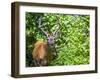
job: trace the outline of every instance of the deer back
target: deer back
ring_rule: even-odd
[[[35,44],[33,51],[33,53],[32,54],[34,59],[43,59],[47,54],[47,44],[45,42],[41,41],[37,41]]]
[[[34,46],[33,52],[32,53],[33,57],[36,61],[37,63],[35,64],[38,64],[40,66],[44,65],[48,65],[49,62],[53,59],[53,55],[48,46],[46,42],[41,41],[37,41]]]

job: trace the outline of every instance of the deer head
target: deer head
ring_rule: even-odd
[[[58,16],[55,18],[57,18],[57,22],[55,27],[56,27],[55,31],[51,33],[48,32],[44,30],[41,23],[42,19],[42,17],[40,17],[38,23],[39,21],[39,26],[38,27],[43,33],[46,37],[47,38],[47,42],[49,45],[53,45],[55,42],[55,40],[58,36],[58,32],[60,28],[60,24]]]
[[[38,21],[39,25],[38,28],[43,32],[46,37],[48,46],[52,49],[50,50],[54,50],[52,51],[56,53],[53,55],[57,55],[57,53],[55,47],[55,41],[58,36],[58,33],[60,28],[60,24],[58,16],[55,18],[57,18],[56,27],[55,25],[56,28],[54,32],[50,33],[44,30],[41,23],[42,19],[42,17],[40,17]]]

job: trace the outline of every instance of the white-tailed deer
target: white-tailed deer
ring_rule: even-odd
[[[57,21],[56,30],[54,32],[50,33],[49,34],[46,30],[45,32],[44,29],[42,27],[41,22],[41,18],[43,17],[40,17],[38,21],[39,25],[38,27],[44,34],[46,36],[47,42],[43,41],[37,41],[34,46],[34,48],[32,54],[35,61],[35,65],[37,66],[41,66],[48,65],[48,64],[50,61],[51,60],[57,56],[57,52],[55,46],[55,40],[58,36],[58,32],[60,28],[60,23],[58,18],[57,16]]]

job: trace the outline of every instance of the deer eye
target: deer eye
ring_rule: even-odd
[[[49,39],[52,41],[54,39]]]

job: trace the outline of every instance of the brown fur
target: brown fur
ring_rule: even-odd
[[[33,52],[32,53],[33,57],[37,62],[39,65],[44,66],[42,65],[46,65],[50,62],[49,61],[53,59],[53,55],[51,53],[48,49],[47,43],[43,41],[37,41],[34,46]]]

